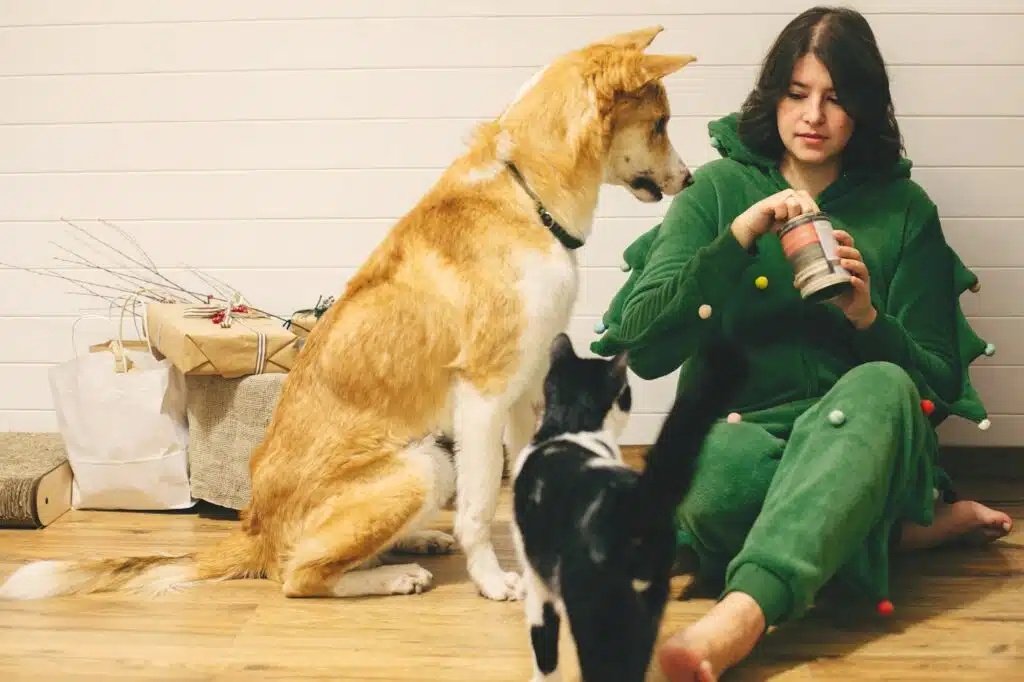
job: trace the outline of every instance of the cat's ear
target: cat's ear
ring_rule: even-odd
[[[565,358],[574,358],[576,355],[571,339],[565,332],[558,334],[554,339],[551,346],[550,353],[552,362]]]
[[[629,359],[628,351],[624,351],[614,356],[612,363],[612,370],[614,378],[618,381],[622,382],[626,381]]]

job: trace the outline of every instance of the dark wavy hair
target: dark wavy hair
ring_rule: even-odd
[[[839,103],[854,122],[854,131],[842,155],[843,167],[869,170],[887,167],[896,162],[904,150],[903,141],[895,116],[886,66],[869,23],[859,12],[849,8],[816,6],[798,15],[780,33],[764,59],[756,85],[745,101],[739,113],[739,135],[745,144],[762,155],[775,159],[782,158],[784,147],[778,131],[777,104],[787,94],[796,62],[806,54],[812,53],[823,63],[830,73]]]

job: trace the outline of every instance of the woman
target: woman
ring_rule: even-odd
[[[628,248],[624,256],[634,271],[605,316],[606,334],[591,347],[602,356],[629,349],[633,371],[647,380],[668,374],[680,367],[711,330],[744,341],[751,355],[753,379],[734,407],[738,417],[716,425],[704,449],[690,496],[678,511],[680,543],[696,552],[702,573],[723,578],[726,590],[708,615],[667,642],[659,652],[660,665],[671,680],[712,680],[748,655],[766,628],[803,615],[825,583],[835,578],[876,602],[887,598],[889,548],[915,549],[966,536],[989,541],[1010,532],[1010,517],[972,501],[954,502],[936,463],[936,426],[951,413],[980,421],[985,412],[968,380],[967,367],[986,347],[963,318],[958,296],[975,281],[945,241],[935,204],[911,178],[892,104],[885,66],[867,21],[849,9],[812,8],[791,21],[771,48],[755,88],[740,111],[710,124],[712,143],[724,158],[701,167],[692,186],[677,197],[663,222]],[[802,300],[775,232],[786,220],[819,208],[833,220],[843,266],[852,274],[852,291],[829,303]]]

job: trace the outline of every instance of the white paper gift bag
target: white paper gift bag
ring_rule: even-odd
[[[73,472],[72,506],[77,509],[164,510],[190,508],[195,502],[190,494],[187,452],[186,385],[184,375],[167,359],[159,360],[148,350],[135,350],[114,339],[106,350],[82,354],[50,370],[50,382],[59,428],[64,440],[70,466]]]

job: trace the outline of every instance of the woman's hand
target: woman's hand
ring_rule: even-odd
[[[859,331],[865,329],[873,324],[877,316],[877,312],[873,305],[870,295],[870,275],[859,251],[854,246],[854,241],[851,235],[845,231],[836,229],[833,233],[838,243],[837,255],[840,259],[840,265],[851,274],[852,291],[842,295],[831,302],[839,308]]]
[[[803,190],[787,189],[765,198],[754,204],[732,222],[731,229],[738,242],[745,248],[749,248],[753,242],[770,230],[776,229],[789,220],[805,213],[815,212],[819,210],[811,195]]]

